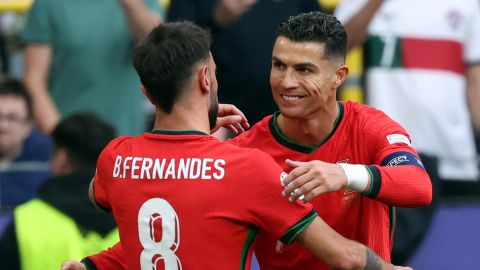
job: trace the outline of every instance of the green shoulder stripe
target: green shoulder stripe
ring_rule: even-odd
[[[293,242],[299,234],[303,232],[304,229],[316,218],[318,214],[314,211],[312,210],[311,212],[293,226],[281,237],[280,241],[286,244],[289,244]]]
[[[250,248],[256,236],[259,229],[257,226],[253,225],[251,225],[248,233],[243,247],[242,250],[240,262],[240,270],[242,270],[246,269],[246,263]]]

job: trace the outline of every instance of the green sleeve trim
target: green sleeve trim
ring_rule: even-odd
[[[87,257],[88,258],[84,258],[81,262],[86,268],[88,270],[97,270],[96,265]]]
[[[298,235],[302,233],[305,228],[309,226],[318,215],[315,211],[312,210],[311,212],[294,225],[281,237],[280,241],[286,244],[291,244],[296,239]]]
[[[381,174],[379,170],[376,166],[365,166],[371,178],[370,186],[367,192],[365,193],[364,193],[367,197],[374,198],[377,196],[380,191],[381,187],[382,180],[381,178]]]
[[[240,270],[248,269],[246,268],[247,264],[246,264],[249,252],[259,229],[256,225],[251,225],[244,244],[242,249],[241,258],[240,262],[241,262],[240,266]]]

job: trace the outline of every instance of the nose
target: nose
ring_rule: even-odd
[[[287,89],[297,88],[299,84],[298,81],[297,77],[294,70],[291,69],[287,69],[282,78],[281,82],[281,86],[282,88]]]

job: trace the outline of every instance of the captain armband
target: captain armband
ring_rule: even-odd
[[[358,164],[352,164],[338,163],[343,169],[346,175],[347,179],[347,184],[345,188],[351,190],[359,192],[365,192],[369,184],[370,175],[367,169],[364,165]]]

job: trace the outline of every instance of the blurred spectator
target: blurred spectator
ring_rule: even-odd
[[[217,66],[218,79],[221,89],[218,94],[220,102],[234,104],[244,112],[250,123],[255,123],[271,112],[278,110],[271,96],[269,81],[271,62],[271,53],[275,37],[275,32],[278,25],[289,17],[296,14],[320,9],[317,0],[287,0],[283,1],[273,0],[173,0],[168,13],[168,21],[183,20],[191,20],[204,27],[210,28],[214,37],[213,41],[212,50]]]
[[[35,0],[30,10],[22,37],[26,44],[24,80],[33,97],[35,119],[43,132],[50,132],[60,119],[78,111],[93,111],[114,125],[120,134],[137,134],[145,130],[145,112],[140,109],[145,101],[139,89],[139,80],[131,64],[130,55],[135,41],[142,37],[161,21],[160,6],[157,0],[123,0],[89,1]]]
[[[73,114],[61,121],[52,133],[55,149],[52,161],[53,176],[39,188],[39,197],[18,206],[13,213],[13,220],[8,226],[0,242],[0,259],[3,269],[15,270],[20,269],[58,269],[63,261],[69,258],[80,259],[89,254],[107,248],[119,241],[115,223],[111,216],[101,212],[91,204],[87,195],[88,185],[93,176],[97,158],[103,148],[114,136],[114,128],[91,113]]]
[[[405,126],[411,137],[413,146],[425,155],[422,158],[430,175],[437,194],[439,185],[445,193],[451,192],[450,184],[463,183],[471,183],[478,188],[478,169],[472,121],[478,133],[480,129],[480,32],[478,28],[480,24],[480,6],[477,0],[458,1],[454,0],[437,1],[433,0],[414,1],[410,0],[343,0],[334,13],[344,22],[348,35],[350,48],[364,42],[365,56],[365,83],[367,94],[367,103],[380,109]],[[409,257],[415,249],[429,223],[435,204],[431,208],[411,210],[398,209],[398,225],[396,229],[393,257],[394,262],[400,263]],[[464,189],[462,192],[478,192],[480,189]],[[442,181],[438,181],[437,174]]]
[[[49,139],[37,131],[33,131],[31,99],[27,91],[22,83],[16,80],[10,79],[6,79],[0,83],[0,214],[13,209],[13,207],[30,199],[36,196],[36,192],[38,187],[49,175],[48,161],[51,154],[51,143]]]
[[[24,27],[26,19],[26,14],[22,12],[7,11],[7,12],[0,13],[0,49],[1,69],[4,74],[10,77],[18,79],[21,78],[22,74],[23,50],[21,44],[20,35]]]

